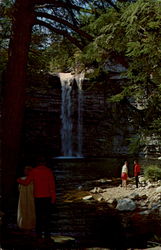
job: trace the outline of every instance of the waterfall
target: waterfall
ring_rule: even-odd
[[[66,157],[73,157],[71,156],[81,157],[82,155],[82,134],[83,130],[82,111],[83,102],[82,83],[84,78],[84,74],[74,75],[70,73],[59,73],[59,76],[61,84],[61,116],[60,116],[62,124],[61,131],[61,147],[62,155]],[[78,91],[77,100],[78,104],[77,111],[77,131],[74,131],[75,132],[77,133],[77,150],[73,150],[73,128],[72,112],[73,108],[72,95],[72,87],[75,79],[75,82],[76,80]]]
[[[76,83],[77,81],[78,93],[78,112],[77,129],[77,134],[78,148],[77,155],[78,157],[82,157],[82,144],[83,128],[83,117],[82,113],[83,105],[83,96],[82,85],[84,78],[84,73],[80,73],[82,74],[77,74],[75,77]]]
[[[72,77],[71,73],[59,73],[60,80],[61,82],[61,86],[62,90],[61,95],[62,102],[61,107],[61,117],[60,117],[62,122],[61,135],[61,149],[63,156],[72,156],[73,153],[72,148],[72,127],[71,110],[72,106],[71,99],[71,92],[72,88],[73,76]]]

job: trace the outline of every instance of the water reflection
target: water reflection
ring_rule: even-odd
[[[102,159],[98,158],[85,158],[81,159],[71,158],[57,158],[57,157],[53,159],[53,170],[56,176],[57,190],[57,203],[55,212],[53,214],[53,220],[51,224],[51,228],[55,234],[59,234],[60,232],[66,235],[75,237],[78,246],[107,247],[119,249],[126,247],[145,247],[147,241],[148,233],[143,230],[143,228],[148,228],[147,223],[142,222],[142,227],[139,223],[135,225],[131,217],[131,213],[122,214],[121,217],[119,212],[109,207],[106,202],[86,201],[79,199],[80,190],[83,192],[90,190],[95,186],[97,180],[104,178],[120,177],[120,164],[119,160],[111,158]],[[121,219],[126,216],[126,223]],[[140,234],[141,230],[146,233]]]
[[[50,165],[55,173],[57,192],[57,203],[52,209],[52,219],[50,224],[50,228],[53,235],[58,235],[71,236],[75,238],[74,244],[66,249],[84,249],[88,247],[104,247],[112,249],[118,249],[118,250],[130,248],[146,248],[147,242],[154,233],[154,225],[155,227],[155,231],[158,230],[156,226],[157,224],[147,219],[147,220],[141,216],[137,217],[131,212],[121,213],[114,209],[109,207],[107,203],[94,201],[85,201],[79,198],[80,192],[85,192],[92,189],[95,185],[97,180],[101,178],[108,178],[120,176],[120,159],[106,158],[97,158],[69,159],[62,158],[60,159],[56,157],[51,159]],[[13,231],[13,225],[16,221],[16,210],[12,211],[12,218],[9,218]],[[64,248],[56,248],[60,250]],[[18,244],[18,240],[17,242],[14,244]],[[36,250],[38,248],[32,248]]]

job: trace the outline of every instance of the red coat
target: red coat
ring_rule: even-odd
[[[54,177],[52,172],[48,167],[41,165],[32,169],[32,170],[27,178],[23,180],[24,179],[19,178],[18,177],[17,182],[24,185],[28,185],[29,183],[33,182],[34,188],[34,197],[38,198],[45,197],[50,197],[52,198],[52,202],[55,202],[56,196],[55,184]]]
[[[136,175],[140,174],[140,170],[141,168],[139,164],[135,164],[134,167],[134,176],[138,176]]]

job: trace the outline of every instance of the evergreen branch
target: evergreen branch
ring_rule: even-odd
[[[117,11],[119,11],[119,8],[114,4],[112,0],[103,0],[106,2],[111,6]]]

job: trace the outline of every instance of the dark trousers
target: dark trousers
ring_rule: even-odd
[[[138,175],[136,176],[135,177],[136,188],[138,188],[139,179]]]
[[[36,218],[36,231],[40,236],[43,231],[46,237],[47,236],[49,235],[49,227],[51,211],[51,198],[47,197],[42,197],[44,198],[35,198],[35,202]]]

